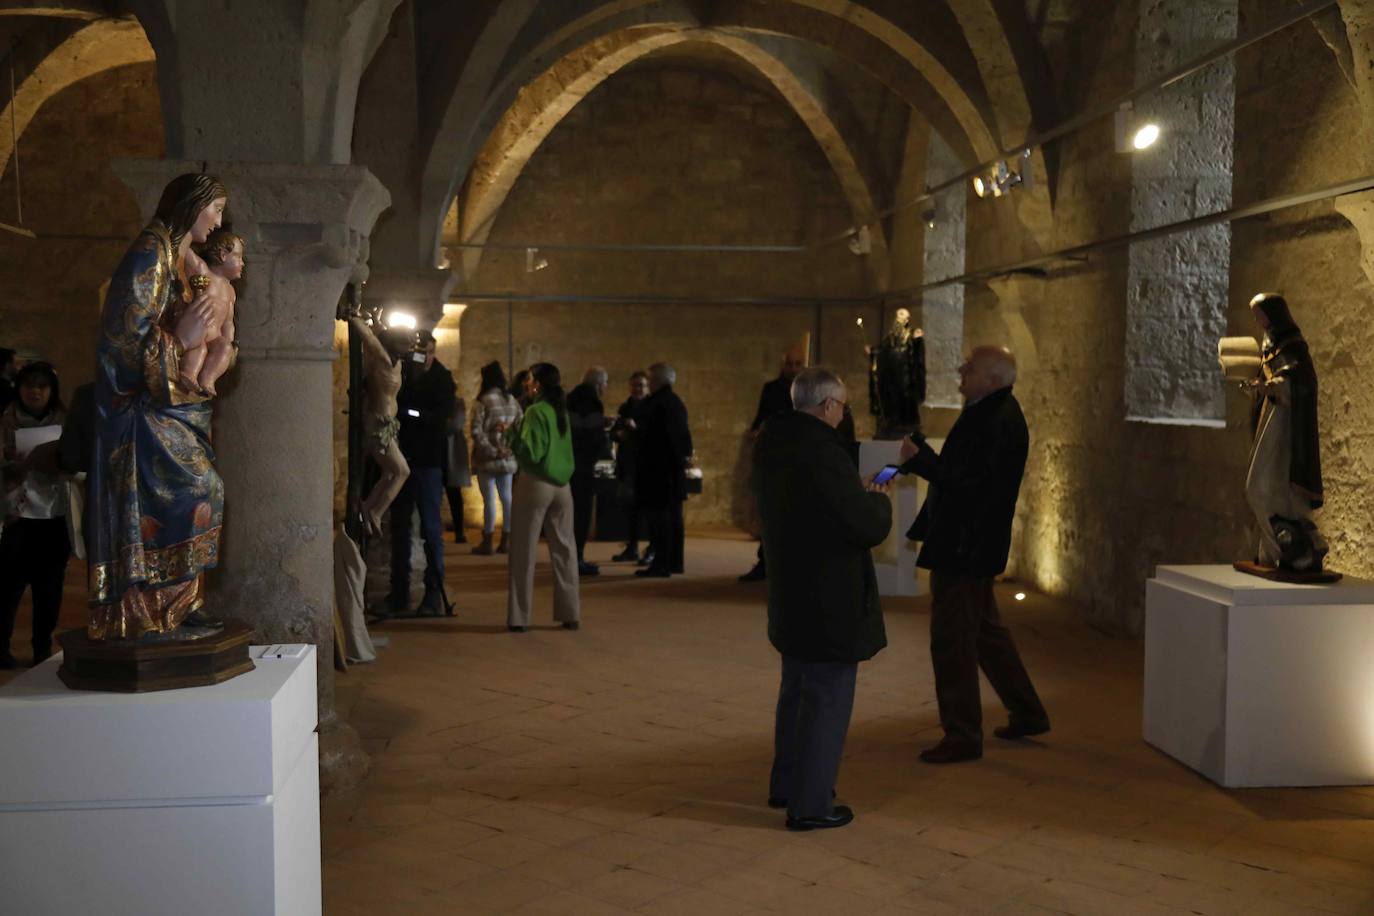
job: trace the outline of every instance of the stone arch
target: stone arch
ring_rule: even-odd
[[[9,129],[12,117],[20,137],[46,101],[73,84],[110,69],[154,60],[154,52],[141,26],[134,19],[97,19],[77,29],[54,49],[17,85],[13,102],[7,101],[0,113],[0,125]],[[5,129],[0,131],[0,174],[4,173],[14,152],[15,132]]]
[[[665,47],[692,42],[708,43],[722,47],[754,67],[780,93],[806,125],[828,159],[858,224],[872,222],[879,208],[882,193],[876,172],[850,144],[826,109],[823,91],[816,79],[802,80],[779,57],[747,39],[704,30],[669,31],[640,38],[636,29],[603,38],[562,61],[521,93],[526,98],[542,99],[542,103],[525,110],[511,108],[494,131],[475,162],[458,234],[464,242],[480,243],[487,237],[497,213],[531,156],[569,111],[599,84],[630,63]],[[875,225],[868,265],[875,288],[885,288],[888,275],[888,244],[882,227]],[[461,257],[466,277],[474,275],[481,251],[466,250]]]
[[[952,115],[931,117],[966,159],[990,159],[999,151],[979,102],[980,89],[967,83],[977,74],[950,68],[935,47],[914,37],[877,11],[848,0],[778,0],[778,10],[817,14],[828,24],[809,35],[797,35],[782,21],[769,28],[755,17],[771,5],[725,1],[711,5],[709,27],[754,29],[807,38],[854,62],[890,87],[913,73]],[[465,174],[488,130],[494,126],[521,88],[547,69],[550,62],[621,28],[699,28],[704,25],[693,9],[673,0],[623,0],[600,5],[562,26],[508,68],[483,101],[483,119],[461,139],[441,128],[426,156],[423,168],[420,241],[422,262],[437,262],[443,222],[460,176]],[[913,106],[930,102],[905,92],[899,94]],[[959,127],[951,132],[946,125],[950,119]]]

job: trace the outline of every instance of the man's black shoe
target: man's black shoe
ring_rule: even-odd
[[[571,631],[577,631],[580,627],[580,621],[566,621],[562,623],[562,628]]]
[[[651,566],[643,569],[635,570],[634,576],[642,578],[669,578],[671,575],[671,571],[664,568]]]
[[[637,560],[637,565],[641,567],[647,567],[652,565],[655,559],[656,555],[653,550],[648,550]]]
[[[941,741],[942,742],[920,753],[919,757],[924,762],[932,764],[944,764],[978,760],[982,755],[981,747],[974,745],[967,745]]]
[[[671,568],[671,573],[677,575],[685,574],[685,567],[681,566],[675,566]]]
[[[738,582],[745,583],[763,581],[767,578],[765,567],[761,564],[757,564],[746,573],[738,577]]]
[[[526,632],[526,627],[517,625],[508,625],[508,631],[515,633],[521,633]]]
[[[599,575],[599,565],[584,561],[579,561],[578,566],[578,574],[582,577],[591,577]]]
[[[807,831],[815,829],[824,829],[840,827],[847,825],[854,819],[854,813],[850,807],[842,805],[836,805],[831,814],[812,817],[793,818],[789,816],[786,820],[786,829],[793,831]]]
[[[1050,722],[1046,719],[1028,722],[1011,720],[1007,725],[995,728],[993,733],[998,738],[1011,741],[1042,735],[1050,731]]]
[[[631,548],[627,547],[626,549],[612,557],[612,562],[636,562],[641,558],[637,548]]]

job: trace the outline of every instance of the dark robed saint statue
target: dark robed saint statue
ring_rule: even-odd
[[[1274,578],[1291,579],[1340,578],[1322,571],[1328,546],[1310,515],[1324,504],[1318,428],[1318,385],[1312,355],[1282,296],[1267,293],[1256,296],[1249,305],[1264,335],[1259,352],[1259,372],[1244,384],[1255,397],[1253,412],[1254,440],[1246,483],[1246,497],[1261,532],[1256,563],[1237,564],[1237,568]]]
[[[165,188],[154,218],[128,250],[111,279],[103,312],[97,356],[95,441],[89,478],[89,600],[92,607],[86,635],[93,640],[133,640],[149,633],[168,633],[183,625],[214,625],[200,612],[204,599],[203,572],[218,565],[223,506],[223,484],[213,465],[210,395],[184,381],[179,364],[186,352],[201,345],[215,322],[215,310],[204,292],[189,296],[194,283],[186,274],[190,244],[203,242],[220,224],[227,197],[225,186],[206,174],[180,176]]]
[[[898,439],[920,429],[919,408],[926,394],[925,348],[922,329],[910,327],[910,311],[900,307],[895,313],[894,322],[877,347],[867,348],[870,361],[869,374],[870,410],[877,418],[876,439]]]

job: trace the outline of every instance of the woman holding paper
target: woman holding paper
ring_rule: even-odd
[[[0,535],[0,669],[12,669],[18,665],[9,648],[18,606],[26,587],[31,589],[33,609],[32,645],[35,664],[51,655],[52,635],[58,621],[66,566],[71,550],[67,518],[69,507],[67,483],[60,475],[25,468],[27,456],[38,446],[58,439],[65,416],[57,375],[50,363],[36,362],[27,364],[16,377],[18,397],[0,416],[0,435],[3,439],[4,528]]]

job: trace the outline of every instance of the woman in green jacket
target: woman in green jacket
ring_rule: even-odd
[[[532,367],[529,383],[534,399],[519,422],[507,431],[508,442],[520,469],[514,484],[509,572],[508,627],[512,632],[523,632],[529,627],[537,547],[541,528],[547,540],[554,576],[554,617],[565,629],[578,630],[580,615],[576,551],[573,530],[573,506],[568,482],[575,468],[570,431],[559,369],[550,363],[540,363]]]

